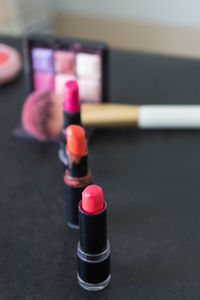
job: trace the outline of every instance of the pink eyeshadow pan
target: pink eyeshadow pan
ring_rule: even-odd
[[[50,91],[54,91],[54,75],[49,73],[35,72],[34,75],[33,79],[34,81],[34,89],[37,90]]]
[[[54,56],[54,62],[55,72],[60,73],[75,73],[75,53],[69,51],[57,50],[59,51],[55,51]]]
[[[101,100],[101,81],[97,79],[79,78],[78,81],[79,89],[80,99],[84,101],[95,102],[100,102]]]

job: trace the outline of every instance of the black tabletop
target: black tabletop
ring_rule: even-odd
[[[105,198],[108,204],[108,231],[112,252],[112,281],[110,286],[103,291],[94,293],[84,291],[78,285],[76,279],[76,261],[75,256],[78,237],[78,233],[67,228],[65,214],[65,198],[61,170],[57,156],[57,144],[46,145],[24,140],[18,140],[11,137],[11,131],[18,123],[25,94],[24,78],[22,73],[19,78],[11,83],[0,87],[0,136],[1,140],[0,169],[0,299],[52,300],[81,299],[200,299],[200,131],[142,131],[131,129],[117,129],[97,130],[89,146],[89,159],[95,183],[103,187]],[[163,103],[167,104],[171,103],[178,104],[200,103],[200,61],[111,50],[110,99],[117,102],[144,104]],[[0,38],[0,42],[4,42],[21,50],[21,39]]]

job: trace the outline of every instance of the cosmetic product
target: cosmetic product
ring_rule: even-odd
[[[58,156],[63,166],[64,170],[66,169],[68,164],[67,160],[66,149],[66,128],[70,125],[72,124],[81,125],[80,112],[80,105],[79,94],[78,85],[76,81],[68,81],[64,84],[63,103],[64,121],[64,125],[61,134],[60,144]]]
[[[99,186],[95,185],[90,185],[86,187],[82,194],[82,199],[79,205],[79,212],[80,234],[80,240],[78,244],[77,251],[78,268],[77,275],[79,285],[83,288],[90,291],[96,291],[100,290],[104,288],[109,284],[111,279],[110,270],[110,245],[107,239],[107,223],[106,217],[107,205],[104,200],[103,191]]]
[[[86,143],[85,131],[81,126],[77,125],[69,125],[66,130],[66,139],[67,141],[66,150],[68,161],[68,168],[65,172],[64,178],[64,182],[66,187],[66,199],[67,219],[67,223],[71,228],[78,229],[79,225],[78,210],[78,205],[81,199],[82,193],[85,187],[92,183],[92,178],[90,170],[88,170],[88,153]]]
[[[60,104],[60,100],[58,96],[51,92],[42,91],[38,90],[30,94],[24,103],[22,110],[22,126],[25,131],[33,138],[43,141],[56,140],[60,133],[63,123],[63,118],[62,105]]]
[[[109,103],[104,103],[100,104],[83,104],[81,108],[82,114],[82,122],[84,126],[105,127],[137,127],[141,129],[200,129],[200,105],[143,105],[139,106],[135,105],[129,105]]]
[[[12,80],[17,76],[22,67],[22,64],[21,57],[18,51],[15,49],[7,45],[3,44],[0,43],[0,84],[3,84]]]
[[[81,103],[98,103],[107,101],[108,83],[108,58],[109,52],[108,47],[105,43],[92,41],[87,41],[49,36],[31,34],[25,37],[23,41],[24,47],[24,66],[26,83],[28,96],[34,92],[40,91],[45,92],[49,92],[48,96],[55,98],[55,94],[58,98],[58,105],[62,106],[62,101],[64,85],[68,81],[76,81],[79,86],[79,98]],[[42,107],[42,115],[39,111],[38,117],[34,112],[39,110],[39,103],[36,101],[32,101],[32,106],[36,106],[32,113],[26,109],[27,105],[24,104],[26,118],[13,130],[13,135],[20,138],[34,138],[35,140],[48,142],[51,141],[60,141],[60,133],[63,127],[63,116],[58,117],[58,110],[55,103],[51,109],[45,104],[49,101],[44,97],[45,101],[44,105],[40,104]],[[57,120],[57,127],[54,123],[54,128],[60,127],[60,132],[56,136],[49,135],[49,131],[41,134],[42,130],[48,126],[48,113],[45,112],[45,107],[51,111],[51,116],[56,116]],[[91,127],[86,129],[88,141],[95,130]],[[61,152],[61,160],[65,157],[64,164],[66,164],[66,157]],[[56,109],[55,115],[52,108]],[[31,124],[31,128],[27,124]]]
[[[79,86],[80,102],[88,102],[95,103],[104,102],[107,98],[108,74],[108,48],[106,44],[101,42],[86,41],[74,39],[62,38],[50,36],[30,35],[24,38],[25,73],[25,77],[27,81],[27,85],[28,93],[37,90],[53,91],[58,95],[62,97],[63,93],[63,88],[66,81],[73,80],[77,81]]]

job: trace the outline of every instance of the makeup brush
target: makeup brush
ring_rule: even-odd
[[[200,129],[200,105],[141,105],[139,106],[135,105],[131,105],[108,103],[103,103],[99,104],[81,104],[81,114],[82,122],[84,126],[104,127],[137,127],[143,129]]]
[[[63,115],[62,106],[60,99],[57,95],[51,92],[42,91],[39,90],[34,92],[29,95],[24,103],[22,110],[22,117],[21,115],[23,127],[25,131],[38,140],[43,141],[56,140],[60,134],[64,121]]]

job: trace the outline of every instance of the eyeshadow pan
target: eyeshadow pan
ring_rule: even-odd
[[[76,76],[72,74],[56,74],[55,77],[55,91],[57,94],[62,95],[63,94],[63,90],[65,82],[71,80],[76,80]]]
[[[34,89],[36,90],[53,91],[54,91],[54,75],[50,73],[36,72],[35,72],[33,76],[34,85]]]
[[[101,100],[101,81],[98,79],[83,78],[79,78],[78,80],[79,90],[80,97],[82,101],[91,102],[100,102]]]
[[[32,50],[32,54],[33,70],[36,71],[52,73],[54,72],[54,53],[52,49],[42,48],[35,48]]]
[[[54,54],[54,60],[55,72],[60,73],[74,73],[75,71],[75,57],[76,57],[74,52],[60,50],[56,50]]]
[[[76,72],[79,77],[87,77],[100,78],[101,76],[101,59],[100,55],[96,54],[78,53],[76,57]]]

